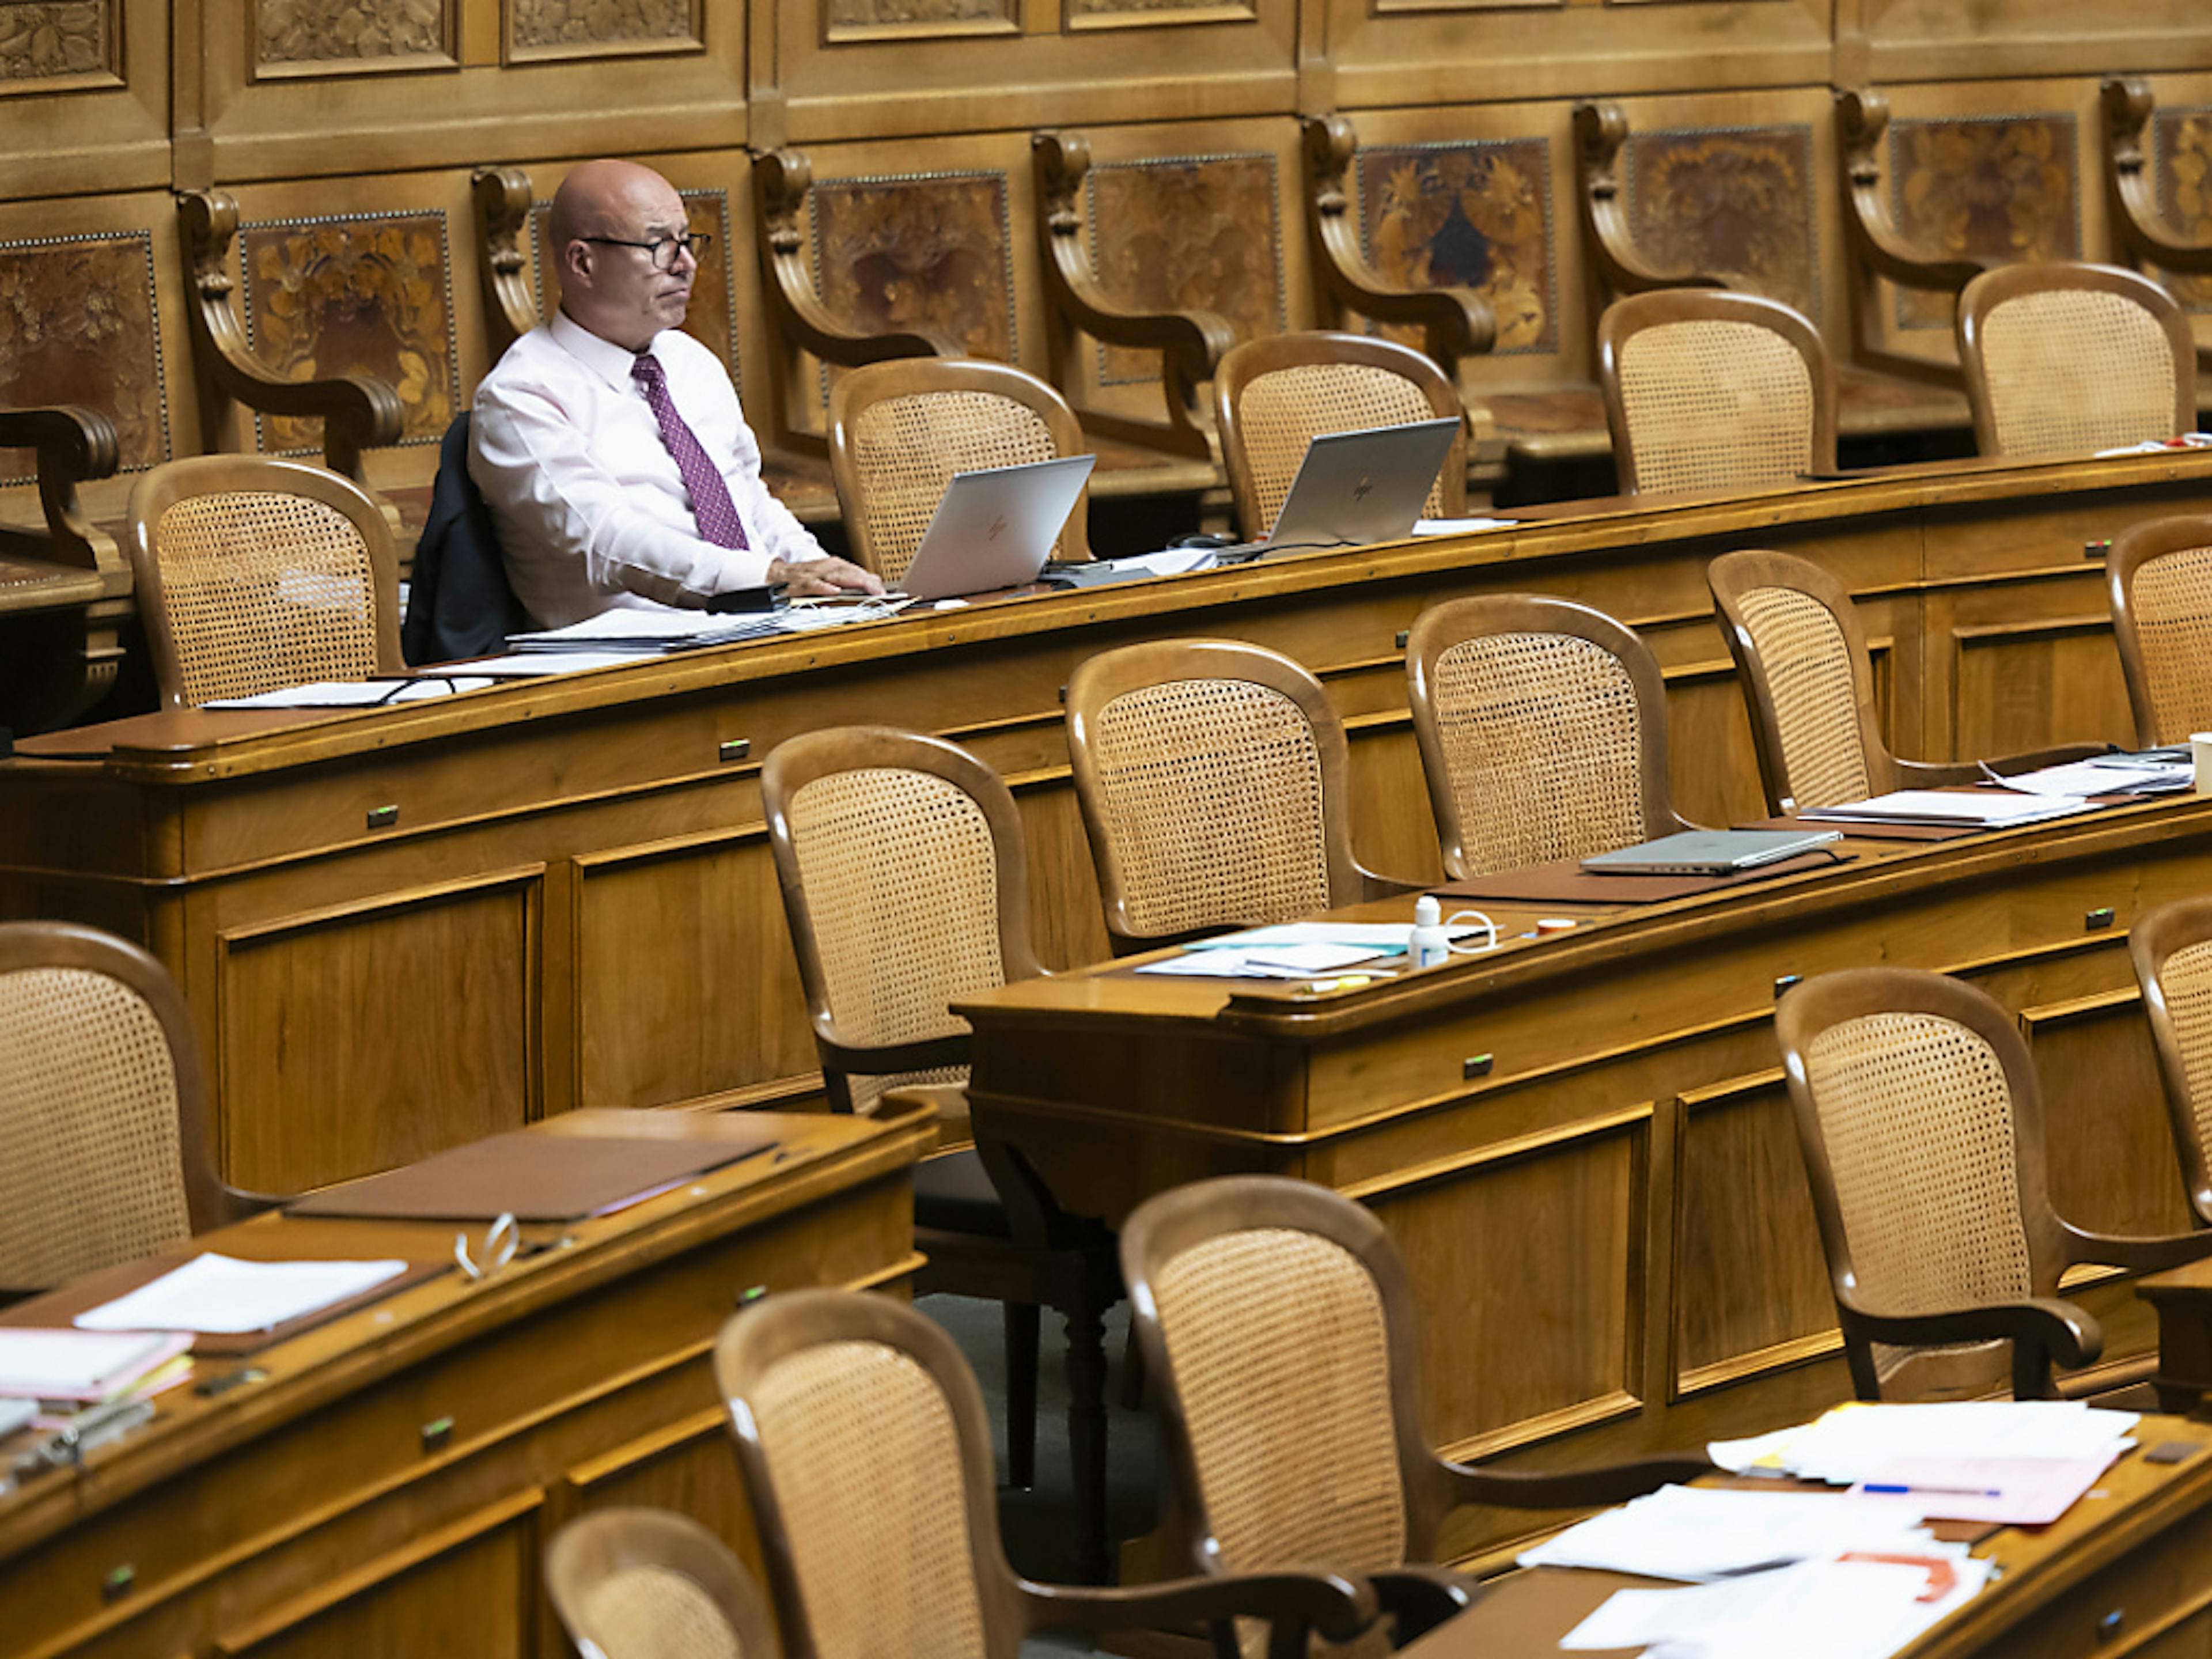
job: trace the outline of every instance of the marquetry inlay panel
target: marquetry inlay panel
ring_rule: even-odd
[[[738,374],[738,352],[734,326],[735,301],[726,190],[702,187],[681,190],[691,230],[712,235],[713,242],[699,259],[684,329],[722,357],[734,379]],[[534,203],[530,220],[531,270],[541,316],[550,316],[558,305],[561,293],[557,270],[545,231],[551,204],[550,200]]]
[[[1639,249],[1662,270],[1740,275],[1757,292],[1790,305],[1818,322],[1819,304],[1811,133],[1804,125],[1758,130],[1668,131],[1638,134],[1630,141],[1627,172],[1631,222]]]
[[[2053,114],[1896,122],[1890,131],[1890,169],[1897,222],[1908,240],[1946,255],[1970,255],[2004,261],[2075,258],[2080,253],[2075,125],[2071,115]],[[1898,295],[1900,327],[1951,329],[1955,308],[1950,295],[1905,289]]]
[[[0,0],[0,91],[32,92],[52,89],[50,83],[117,72],[115,0]]]
[[[403,443],[436,443],[459,406],[446,217],[442,211],[404,212],[252,223],[240,228],[246,325],[256,354],[271,370],[288,378],[307,379],[366,370],[397,388],[405,410]],[[320,443],[314,422],[257,416],[262,449],[280,453],[307,449]]]
[[[507,0],[505,9],[507,57],[511,63],[702,50],[703,43],[700,0]]]
[[[1016,32],[1020,26],[1016,0],[824,0],[823,16],[826,36],[832,41],[886,34],[907,38]]]
[[[258,0],[254,9],[256,64],[262,71],[283,73],[319,69],[373,67],[392,59],[448,59],[453,30],[448,0]]]
[[[817,183],[810,201],[817,291],[831,313],[866,332],[920,327],[943,335],[973,356],[1012,362],[1017,347],[1006,174],[997,172],[838,179]]]
[[[150,234],[128,231],[0,244],[0,407],[72,403],[98,409],[114,422],[124,468],[144,468],[167,459],[171,452],[161,337],[155,305]],[[35,452],[0,450],[0,483],[34,477]]]
[[[1256,15],[1251,6],[1232,0],[1070,0],[1068,13],[1071,27],[1079,28],[1090,24],[1129,21],[1152,22],[1225,21]]]
[[[2183,237],[2199,242],[2212,241],[2212,108],[2160,110],[2154,124],[2158,182],[2164,217]],[[2166,283],[2187,308],[2195,312],[2212,312],[2212,276],[2169,276]]]
[[[1369,259],[1389,281],[1418,288],[1459,284],[1476,289],[1488,300],[1497,317],[1497,352],[1550,352],[1558,350],[1557,285],[1551,217],[1548,142],[1532,138],[1366,149],[1359,154],[1358,172],[1363,235]],[[1419,330],[1382,330],[1410,344],[1419,344]]]
[[[1273,155],[1253,153],[1182,157],[1094,167],[1088,178],[1091,241],[1102,285],[1115,302],[1147,311],[1196,309],[1217,312],[1232,325],[1239,341],[1282,331],[1285,323],[1276,166]],[[1158,380],[1158,355],[1124,347],[1099,347],[1099,376],[1104,385]]]

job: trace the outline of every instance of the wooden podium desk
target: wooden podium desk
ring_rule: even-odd
[[[1999,1655],[2013,1659],[2195,1659],[2212,1650],[2212,1429],[2198,1420],[2147,1417],[2136,1431],[2142,1449],[2182,1442],[2199,1449],[2176,1465],[2147,1464],[2140,1451],[2126,1455],[2059,1521],[2043,1529],[2004,1528],[1974,1550],[2001,1569],[1984,1592],[1900,1654],[1898,1659],[1969,1659],[1969,1656]],[[1472,1609],[1404,1650],[1418,1659],[1553,1659],[1559,1639],[1619,1589],[1654,1583],[1610,1573],[1538,1568],[1495,1581]]]
[[[890,722],[968,744],[1010,780],[1030,834],[1035,938],[1048,967],[1097,961],[1109,953],[1066,755],[1060,695],[1076,663],[1105,647],[1165,635],[1228,635],[1280,649],[1319,673],[1352,732],[1357,843],[1369,867],[1417,878],[1437,871],[1437,843],[1406,705],[1402,635],[1425,605],[1469,592],[1536,589],[1591,603],[1642,630],[1668,676],[1677,803],[1699,822],[1735,822],[1763,810],[1741,693],[1713,618],[1704,571],[1715,555],[1745,544],[1796,550],[1824,562],[1860,598],[1894,746],[1922,758],[2015,750],[2059,739],[2126,737],[2131,730],[2091,542],[2158,514],[2212,510],[2212,453],[1919,471],[1725,499],[1650,498],[1548,507],[1511,530],[1322,555],[1086,592],[1030,596],[824,634],[730,647],[379,711],[160,715],[27,740],[0,767],[0,917],[58,916],[105,927],[147,945],[176,975],[198,1020],[222,1172],[239,1185],[286,1191],[370,1171],[579,1105],[792,1102],[819,1086],[759,805],[759,764],[791,734],[842,723]]]
[[[2018,1015],[2047,1093],[2052,1194],[2063,1215],[2111,1232],[2184,1231],[2191,1224],[2124,945],[2129,925],[2153,905],[2212,889],[2212,801],[2192,797],[1947,843],[1848,841],[1850,863],[1640,908],[1489,903],[1508,941],[1494,954],[1326,995],[1269,982],[1146,977],[1124,963],[1012,986],[957,1005],[975,1029],[969,1099],[976,1131],[1018,1144],[1069,1208],[1117,1221],[1150,1193],[1212,1175],[1261,1170],[1307,1178],[1363,1200],[1384,1221],[1407,1262],[1422,1310],[1422,1385],[1431,1440],[1462,1457],[1529,1451],[1546,1468],[1692,1445],[1802,1420],[1849,1393],[1821,1249],[1780,1074],[1771,1008],[1787,979],[1879,962],[1961,974]],[[2108,1361],[2149,1352],[2148,1318],[2125,1285],[2088,1273],[2068,1282],[2106,1326]],[[1540,915],[1583,917],[1564,938],[1516,939]],[[1411,896],[1344,914],[1410,922]]]
[[[562,1228],[526,1228],[526,1246],[546,1245],[477,1285],[449,1271],[241,1360],[202,1360],[196,1384],[252,1364],[267,1375],[209,1398],[189,1384],[161,1395],[152,1421],[88,1454],[82,1471],[50,1470],[0,1494],[0,1650],[14,1659],[54,1656],[407,1655],[407,1659],[550,1659],[567,1651],[539,1584],[540,1553],[560,1524],[593,1506],[643,1502],[693,1513],[760,1563],[709,1360],[714,1338],[746,1288],[900,1286],[914,1268],[910,1169],[935,1133],[927,1112],[889,1121],[776,1115],[780,1145],[613,1215]],[[242,1257],[452,1261],[455,1225],[269,1216],[203,1237],[200,1246]],[[589,1112],[544,1125],[541,1133],[711,1136],[736,1126],[722,1114]]]

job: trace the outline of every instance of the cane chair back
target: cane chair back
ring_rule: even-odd
[[[2156,1048],[2173,1134],[2192,1206],[2202,1221],[2212,1225],[2212,897],[2192,897],[2166,905],[2139,920],[2130,934],[2130,954]]]
[[[2197,424],[2196,345],[2187,317],[2162,287],[2139,274],[2114,267],[2062,262],[2033,262],[2000,266],[1973,279],[1960,294],[1957,322],[1960,352],[1981,454],[2019,459],[2057,455],[2084,455],[2190,430]]]
[[[200,1076],[188,1011],[167,971],[138,948],[91,929],[49,921],[0,924],[0,1133],[9,1159],[9,1201],[0,1206],[0,1291],[35,1291],[167,1249],[228,1218],[204,1140]]]
[[[1663,682],[1649,650],[1632,631],[1598,611],[1559,599],[1518,594],[1468,598],[1433,606],[1419,615],[1408,636],[1407,663],[1410,704],[1447,872],[1455,879],[1589,855],[1656,838],[1685,827],[1670,805]]]
[[[378,506],[352,481],[324,468],[250,457],[216,455],[167,462],[143,477],[131,495],[126,535],[137,599],[161,702],[172,709],[315,681],[357,679],[402,668],[397,613],[397,563],[391,532]]]
[[[903,578],[948,485],[957,473],[1054,459],[1089,452],[1076,417],[1060,394],[1044,382],[1010,365],[971,359],[913,358],[874,363],[842,374],[832,391],[830,410],[831,469],[853,557],[893,586]],[[1055,544],[1055,556],[1064,561],[1088,560],[1086,488]]]
[[[1245,343],[1224,355],[1214,378],[1217,422],[1224,459],[1243,534],[1252,541],[1267,536],[1298,472],[1310,441],[1318,435],[1464,416],[1453,384],[1431,359],[1401,345],[1362,336],[1323,331],[1267,337]],[[1459,516],[1465,508],[1467,461],[1463,427],[1440,470],[1422,510],[1426,517]]]
[[[1831,1273],[1839,1297],[1882,1316],[1929,1314],[2051,1296],[2066,1259],[2045,1180],[2040,1096],[2026,1044],[2010,1018],[1981,991],[1938,975],[1887,967],[1831,974],[1791,990],[1777,1010],[1785,1073]],[[1966,1396],[2002,1388],[2010,1376],[2008,1348],[2000,1341],[1913,1348],[1864,1340],[1844,1318],[1846,1347],[1863,1395],[1883,1399]]]
[[[997,1532],[990,1431],[980,1391],[951,1338],[912,1307],[852,1292],[810,1291],[776,1294],[729,1322],[716,1346],[715,1376],[729,1404],[787,1650],[794,1656],[932,1655],[951,1659],[1014,1659],[1019,1631],[1008,1629],[1012,1583]]]
[[[1620,486],[1626,493],[1712,493],[1784,485],[1836,471],[1836,386],[1831,361],[1816,327],[1792,307],[1759,296],[1720,290],[1671,289],[1618,299],[1601,316],[1597,334],[1600,380]]]
[[[1847,589],[1829,573],[1804,560],[1774,552],[1744,550],[1724,555],[1709,566],[1708,579],[1747,696],[1762,779],[1771,811],[1782,812],[1866,799],[1896,787],[1897,768],[1881,737],[1875,714],[1870,656]]]
[[[1319,683],[1291,659],[1255,646],[1203,640],[1152,642],[1119,648],[1085,660],[1070,678],[1066,702],[1071,763],[1111,933],[1121,940],[1164,939],[1210,929],[1277,922],[1360,899],[1364,875],[1350,854],[1348,753],[1342,726]]]
[[[2212,729],[2212,515],[2163,519],[2132,526],[2116,539],[2106,560],[2107,588],[2114,629],[2140,743],[2148,745],[2182,743],[2194,732]]]
[[[853,727],[804,734],[777,747],[763,769],[763,792],[770,837],[806,1000],[833,1091],[842,1089],[852,1109],[868,1112],[891,1087],[965,1079],[965,1065],[866,1072],[867,1054],[966,1036],[967,1024],[949,1011],[952,1002],[1042,971],[1029,941],[1025,860],[1018,812],[1002,780],[956,744],[883,727]]]
[[[576,1648],[605,1659],[773,1659],[779,1651],[765,1601],[726,1546],[699,1523],[676,1513],[635,1507],[597,1510],[564,1526],[547,1549],[545,1573],[548,1593]]]

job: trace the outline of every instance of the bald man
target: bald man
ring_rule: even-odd
[[[635,163],[599,160],[574,168],[555,195],[547,230],[562,288],[559,312],[512,345],[478,387],[471,429],[470,471],[491,508],[511,584],[522,605],[543,627],[562,627],[616,607],[702,606],[719,592],[777,585],[797,595],[882,591],[876,577],[827,554],[760,480],[760,453],[725,368],[711,351],[680,331],[698,267],[682,198],[659,174]]]

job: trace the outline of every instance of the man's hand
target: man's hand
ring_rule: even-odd
[[[821,559],[792,562],[779,558],[772,561],[768,572],[769,585],[784,586],[788,595],[798,597],[829,596],[848,592],[880,595],[884,590],[880,578],[845,560],[826,556]]]

